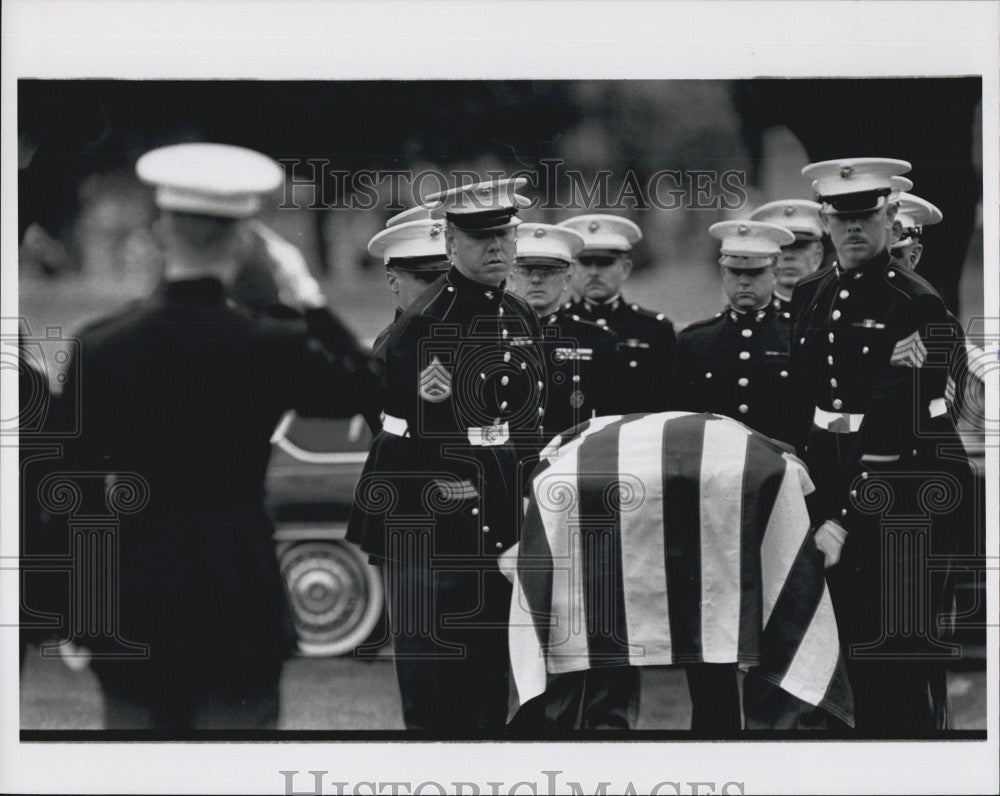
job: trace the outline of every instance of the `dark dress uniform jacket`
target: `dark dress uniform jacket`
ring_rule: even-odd
[[[304,415],[351,416],[370,400],[374,377],[350,333],[324,309],[282,319],[253,318],[225,301],[222,283],[213,278],[166,283],[158,294],[84,329],[79,335],[81,356],[69,366],[79,371],[80,391],[69,390],[62,399],[63,412],[81,411],[82,434],[66,445],[66,470],[137,475],[141,483],[135,503],[120,519],[118,583],[121,634],[127,641],[150,644],[153,659],[196,657],[222,659],[284,658],[295,638],[262,500],[272,432],[281,415],[291,408]]]
[[[595,416],[617,414],[619,405],[624,405],[622,381],[625,375],[618,346],[618,336],[611,330],[583,320],[573,312],[563,309],[542,318],[545,362],[548,375],[547,397],[542,425],[545,437],[549,438]]]
[[[839,564],[828,572],[840,623],[847,622],[847,638],[873,642],[880,632],[880,590],[886,566],[893,566],[896,592],[916,588],[915,581],[927,572],[922,555],[947,555],[955,551],[968,525],[967,508],[971,491],[967,458],[944,399],[952,341],[935,342],[936,332],[950,328],[949,316],[940,297],[920,275],[893,265],[885,252],[849,271],[836,266],[800,280],[793,295],[792,369],[810,417],[815,410],[864,416],[856,430],[841,418],[823,428],[803,416],[797,436],[817,490],[813,520],[835,519],[849,531]],[[883,535],[894,527],[923,528],[927,534],[927,549],[882,549]],[[922,367],[893,365],[893,354],[916,332],[928,351]],[[914,636],[899,643],[929,643],[926,637]],[[920,602],[921,612],[937,610]],[[923,613],[921,620],[933,626],[933,620]]]
[[[669,396],[670,375],[674,366],[676,338],[672,323],[664,314],[646,310],[619,297],[610,302],[597,304],[582,298],[569,303],[563,307],[585,320],[609,328],[618,335],[621,361],[626,375],[621,385],[621,396],[624,402],[620,410],[625,413],[662,411],[666,409]]]
[[[393,325],[385,346],[383,399],[387,426],[403,421],[406,428],[402,435],[383,429],[375,438],[357,490],[347,537],[375,557],[398,558],[389,541],[393,528],[432,528],[432,555],[493,557],[517,541],[522,485],[539,450],[546,377],[540,349],[541,331],[536,315],[522,299],[500,289],[478,284],[453,268],[415,301]],[[473,445],[469,437],[491,437],[500,444]],[[505,431],[497,433],[495,427],[505,425]]]
[[[790,443],[794,435],[790,413],[795,401],[789,354],[790,326],[769,303],[764,309],[743,313],[729,309],[713,318],[687,326],[679,335],[674,385],[677,408],[688,411],[712,412],[733,418],[770,437]]]

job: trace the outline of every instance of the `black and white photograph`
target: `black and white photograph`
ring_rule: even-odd
[[[998,218],[998,5],[971,3],[414,3],[302,3],[6,3],[3,17],[2,566],[0,789],[11,792],[530,793],[986,792],[1000,785],[997,755]]]

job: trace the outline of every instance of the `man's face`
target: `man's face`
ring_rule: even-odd
[[[442,272],[436,271],[413,272],[397,268],[388,268],[386,272],[386,278],[390,289],[396,296],[398,308],[404,310],[418,298],[428,285],[438,278]]]
[[[479,233],[472,235],[456,228],[452,227],[448,239],[448,254],[453,264],[464,276],[483,284],[498,286],[508,278],[514,263],[516,254],[516,230],[513,226],[493,233]]]
[[[625,253],[585,254],[579,256],[572,272],[572,285],[575,292],[582,297],[600,302],[611,298],[620,291],[620,286],[630,275],[632,267],[631,261]]]
[[[569,283],[569,269],[565,267],[533,264],[529,266],[521,264],[514,268],[516,290],[536,312],[539,316],[547,314],[557,308],[564,292]]]
[[[914,242],[904,246],[897,247],[890,249],[890,255],[893,261],[897,266],[907,268],[912,270],[916,268],[920,260],[922,253],[922,244],[918,242]]]
[[[768,261],[757,258],[732,258],[723,256],[721,269],[723,288],[731,307],[741,313],[764,307],[771,299],[776,279],[774,265],[767,265]]]
[[[782,248],[777,265],[777,286],[782,293],[789,294],[801,279],[815,272],[820,266],[823,256],[823,244],[819,241],[797,240],[790,245]]]
[[[895,207],[885,206],[869,213],[840,215],[822,214],[823,222],[836,250],[841,267],[850,268],[869,260],[886,247],[892,233],[892,221],[895,214]]]

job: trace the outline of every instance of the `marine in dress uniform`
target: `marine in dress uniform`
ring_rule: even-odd
[[[720,222],[709,228],[710,234],[721,241],[720,265],[728,306],[714,318],[688,325],[679,335],[674,383],[674,409],[698,412],[712,412],[732,417],[775,439],[788,443],[794,434],[789,411],[795,400],[789,360],[790,325],[772,303],[780,255],[795,240],[792,231],[771,223],[747,220]],[[692,709],[691,729],[702,736],[723,737],[736,735],[742,729],[739,687],[734,665],[704,663],[686,666]],[[743,682],[748,727],[773,726],[773,722],[760,714],[775,710],[775,702],[785,705],[777,689],[750,673]]]
[[[615,215],[591,214],[565,220],[559,224],[574,230],[584,238],[585,245],[573,269],[573,288],[581,297],[566,304],[565,309],[585,320],[609,328],[619,336],[619,348],[627,377],[621,382],[620,412],[662,411],[666,404],[670,373],[673,368],[676,339],[672,323],[663,313],[647,310],[622,298],[620,287],[631,273],[632,263],[628,253],[641,238],[641,231],[633,222]]]
[[[369,242],[368,250],[371,255],[384,261],[387,286],[395,296],[396,304],[393,321],[377,335],[372,345],[372,357],[379,365],[385,360],[385,346],[394,323],[408,306],[449,270],[450,266],[445,247],[443,223],[430,218],[428,209],[418,206],[389,218],[385,229],[376,234]],[[380,405],[378,411],[370,412],[369,417],[378,418],[381,411]],[[381,424],[373,424],[372,433],[376,433]]]
[[[568,286],[570,266],[583,246],[583,239],[574,230],[549,224],[525,223],[518,227],[517,248],[514,287],[537,314],[542,324],[548,383],[542,427],[546,440],[597,415],[615,413],[615,394],[619,369],[618,338],[611,330],[583,320],[563,307],[563,296]]]
[[[976,381],[969,368],[969,355],[965,333],[960,321],[949,311],[949,330],[937,330],[936,339],[927,342],[929,356],[935,353],[949,364],[945,393],[950,415],[957,426],[965,411],[964,403],[968,390],[973,389]],[[918,196],[904,192],[897,197],[898,210],[894,222],[894,241],[890,247],[890,255],[894,263],[902,268],[916,269],[924,251],[922,239],[924,226],[938,224],[943,218],[941,211],[934,205]],[[942,664],[933,672],[931,686],[935,714],[934,727],[947,729],[952,728],[950,699],[947,690],[946,668]],[[949,637],[954,628],[956,573],[951,573],[941,593],[940,611],[946,630],[941,637]],[[975,523],[970,520],[968,527],[956,529],[958,534],[966,534],[958,546],[960,554],[970,556],[977,555],[976,542],[973,536]]]
[[[385,345],[383,428],[375,439],[358,486],[347,537],[386,563],[391,631],[406,727],[461,735],[502,732],[506,721],[508,660],[507,629],[511,585],[497,569],[497,556],[517,541],[524,483],[538,453],[546,390],[540,326],[533,309],[505,289],[515,256],[518,203],[513,194],[525,179],[475,184],[428,198],[434,216],[445,220],[446,247],[454,267],[400,315]]]
[[[166,280],[157,293],[87,327],[79,334],[79,358],[71,360],[60,412],[80,412],[81,435],[66,442],[64,466],[69,478],[92,472],[108,477],[107,506],[121,500],[117,479],[133,483],[135,502],[120,519],[117,534],[117,639],[105,635],[85,639],[105,697],[105,726],[110,729],[274,728],[278,715],[278,682],[283,660],[292,652],[295,637],[262,498],[270,436],[280,416],[290,408],[307,415],[350,416],[366,405],[375,379],[353,337],[306,288],[296,293],[305,315],[259,318],[226,301],[224,283],[238,268],[241,224],[260,209],[263,196],[277,188],[283,178],[279,164],[256,152],[220,144],[184,144],[150,151],[136,163],[140,179],[155,186],[160,216],[155,228],[165,250]],[[144,658],[120,658],[120,640],[149,647]]]
[[[543,425],[546,440],[596,415],[621,414],[623,378],[627,377],[619,352],[617,335],[608,328],[583,320],[573,310],[562,307],[562,296],[568,286],[571,265],[584,246],[583,238],[570,227],[528,223],[518,226],[516,287],[538,315],[542,325],[548,386]],[[516,728],[525,730],[628,729],[635,725],[639,710],[640,671],[633,667],[609,667],[570,673],[554,677],[545,694],[517,714]]]
[[[807,200],[790,199],[771,202],[759,207],[749,216],[750,220],[774,224],[789,230],[795,235],[793,242],[782,248],[777,267],[773,301],[773,306],[785,320],[790,320],[791,296],[795,286],[801,279],[817,271],[822,264],[824,256],[823,229],[819,216],[820,204]]]
[[[924,227],[939,223],[943,217],[940,210],[928,201],[909,193],[904,193],[899,196],[898,210],[894,224],[895,240],[890,247],[890,256],[898,266],[915,270],[920,262],[924,249],[922,240]],[[969,369],[968,349],[964,330],[960,321],[949,311],[952,342],[949,373],[945,396],[953,419],[957,423],[962,415],[965,395],[973,378]]]
[[[781,244],[789,242],[790,230],[766,222],[728,221],[715,224],[708,231],[722,241],[720,263],[724,288],[729,303],[726,309],[711,319],[692,324],[683,330],[678,339],[675,388],[678,392],[678,408],[691,411],[718,413],[737,419],[757,431],[787,443],[792,437],[788,410],[793,392],[789,369],[790,326],[774,306],[772,299]]]
[[[799,282],[793,295],[792,368],[813,418],[801,428],[801,450],[817,488],[812,513],[818,529],[814,538],[828,566],[828,578],[855,701],[856,730],[867,735],[898,736],[933,729],[934,716],[928,692],[937,660],[953,652],[937,636],[935,618],[940,599],[938,581],[928,579],[928,556],[946,557],[954,548],[970,490],[968,463],[944,397],[947,370],[927,357],[931,330],[948,325],[948,314],[938,293],[915,273],[894,263],[888,253],[895,208],[888,200],[892,177],[910,169],[905,161],[865,158],[811,163],[802,173],[814,180],[825,226],[838,255],[834,266]]]

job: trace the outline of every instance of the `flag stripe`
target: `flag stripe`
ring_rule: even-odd
[[[649,566],[650,561],[661,562],[665,560],[663,517],[661,430],[664,420],[662,415],[649,415],[622,426],[619,436],[619,467],[623,481],[637,491],[633,502],[640,505],[624,505],[620,517],[624,600],[630,645],[630,662],[637,665],[647,662],[661,664],[672,664],[672,648],[668,622],[663,621],[669,614],[669,603],[665,579],[656,576],[656,571]]]
[[[663,524],[665,536],[665,569],[669,608],[669,627],[673,650],[673,657],[676,662],[701,662],[701,591],[700,506],[699,502],[700,480],[697,476],[701,465],[705,420],[703,416],[692,415],[665,422],[662,434],[662,464]]]
[[[810,613],[803,609],[802,615],[809,613],[808,623],[801,628],[799,645],[795,645],[791,637],[787,646],[794,649],[794,655],[781,682],[782,688],[812,704],[819,704],[825,696],[836,667],[837,658],[826,653],[831,646],[839,643],[832,605],[828,592],[819,589],[814,604],[815,610]],[[813,545],[812,539],[806,538],[804,546]]]
[[[760,633],[764,625],[763,612],[763,586],[761,576],[761,545],[762,537],[774,510],[785,472],[774,468],[772,450],[761,436],[755,434],[748,437],[744,466],[740,569],[741,577],[740,628],[739,649],[742,662],[758,662],[760,652],[759,647]]]
[[[787,673],[800,646],[800,642],[809,630],[821,598],[825,591],[825,581],[821,556],[810,533],[805,533],[794,563],[785,580],[763,633],[762,644],[767,668],[782,675]],[[806,700],[816,705],[822,694]]]
[[[614,662],[620,664],[628,660],[628,632],[622,594],[622,568],[618,502],[620,498],[618,456],[620,425],[607,428],[603,434],[591,436],[580,445],[578,461],[578,488],[581,522],[580,530],[587,640],[592,662],[598,665]]]
[[[547,644],[544,648],[552,664],[549,669],[554,672],[572,671],[588,667],[589,653],[582,624],[583,580],[579,551],[579,509],[576,479],[578,446],[560,456],[551,468],[534,482],[535,497],[539,505],[539,513],[552,557],[551,591],[552,609]]]
[[[720,419],[709,418],[705,423],[700,479],[701,614],[702,658],[707,663],[725,663],[737,660],[739,639],[741,538],[743,500],[742,491],[742,477],[749,433]]]
[[[526,606],[536,618],[535,624],[538,635],[538,641],[542,649],[548,645],[552,608],[552,579],[553,561],[547,535],[543,533],[527,533],[522,536],[518,551],[517,572],[525,594],[532,599]],[[537,499],[531,499],[525,517],[526,527],[543,528]]]

